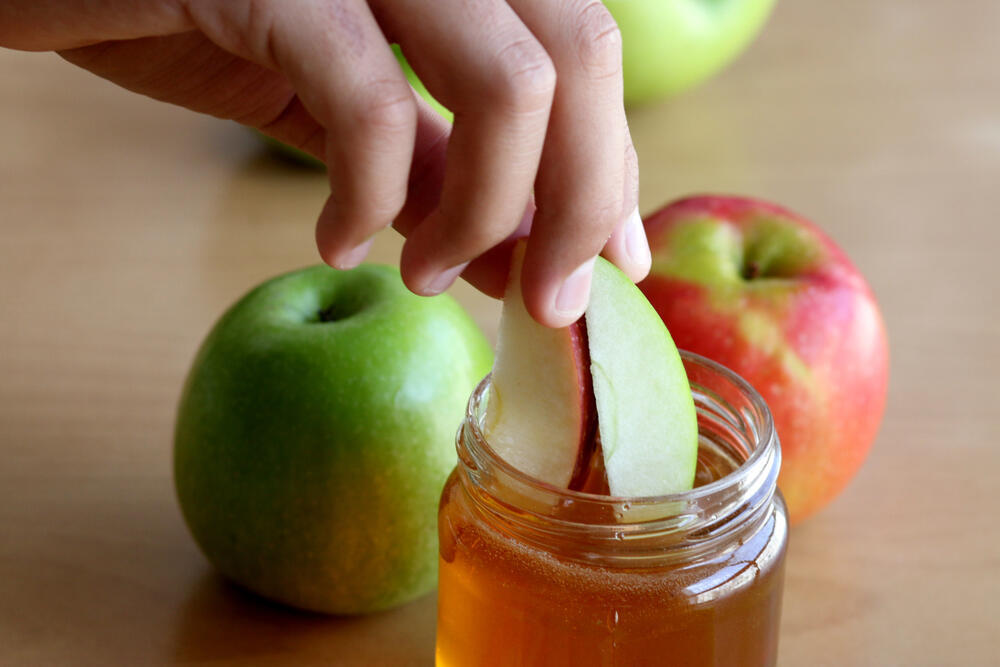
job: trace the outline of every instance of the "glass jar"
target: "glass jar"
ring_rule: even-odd
[[[788,514],[776,486],[781,451],[769,411],[759,394],[733,372],[698,355],[682,353],[697,406],[700,438],[696,487],[688,492],[652,498],[618,498],[559,489],[525,475],[502,460],[490,447],[482,431],[489,377],[473,393],[457,441],[460,462],[445,485],[439,511],[440,559],[436,661],[437,667],[577,667],[600,666],[758,667],[776,664]]]

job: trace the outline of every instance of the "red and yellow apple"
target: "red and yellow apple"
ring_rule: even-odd
[[[778,485],[788,504],[792,521],[799,521],[819,510],[839,493],[860,468],[878,431],[886,398],[888,369],[887,337],[879,310],[869,285],[840,248],[814,224],[776,204],[740,197],[700,196],[676,201],[647,217],[645,223],[653,255],[651,275],[639,285],[669,329],[678,347],[707,356],[739,373],[763,395],[773,413],[784,456]]]

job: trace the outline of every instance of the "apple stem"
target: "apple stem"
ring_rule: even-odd
[[[748,280],[752,280],[756,278],[760,275],[760,267],[758,262],[754,261],[749,261],[744,267],[743,275],[744,279]]]

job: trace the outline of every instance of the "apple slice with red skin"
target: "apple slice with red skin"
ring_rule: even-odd
[[[593,450],[596,414],[586,333],[582,320],[562,329],[550,329],[536,322],[527,311],[522,300],[520,277],[525,247],[523,242],[515,246],[509,280],[505,293],[484,429],[491,447],[505,460],[519,470],[535,478],[561,488],[569,488],[580,483],[578,479],[586,475]]]
[[[554,486],[631,497],[659,496],[692,488],[698,449],[697,420],[691,392],[680,356],[659,316],[638,289],[621,271],[600,257],[595,264],[590,305],[584,317],[565,329],[547,329],[534,321],[523,306],[519,279],[524,250],[523,242],[516,246],[504,303],[485,426],[486,436],[494,450],[515,468]],[[595,414],[601,445],[594,441]],[[596,451],[603,460],[594,461]]]

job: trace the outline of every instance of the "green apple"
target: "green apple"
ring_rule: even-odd
[[[436,508],[441,487],[456,462],[454,436],[472,389],[489,370],[492,354],[484,337],[460,306],[448,296],[420,297],[408,292],[394,268],[365,265],[343,273],[322,265],[279,276],[252,290],[222,316],[201,346],[183,390],[176,424],[174,461],[176,489],[185,521],[203,552],[224,576],[264,597],[313,611],[350,614],[390,608],[427,592],[435,585],[437,556]]]
[[[273,153],[291,162],[316,169],[322,169],[326,167],[321,160],[304,151],[258,131],[257,134]],[[392,48],[402,70],[410,84],[419,95],[427,101],[434,110],[449,122],[453,120],[453,113],[437,101],[429,92],[407,61],[399,45],[393,44]]]
[[[748,46],[763,26],[776,0],[604,0],[605,5],[615,18],[622,33],[625,100],[627,104],[641,103],[677,93],[706,79],[728,64]]]
[[[763,27],[776,0],[604,0],[605,5],[614,17],[622,33],[624,92],[626,105],[638,104],[678,93],[714,75],[746,49]],[[452,120],[451,113],[435,101],[406,62],[399,48],[393,46],[411,85],[447,119]]]
[[[496,452],[517,468],[551,485],[579,490],[589,488],[594,456],[601,456],[610,495],[625,497],[657,496],[691,489],[694,481],[698,444],[697,418],[689,383],[679,353],[661,319],[640,291],[622,272],[601,257],[595,262],[590,303],[584,318],[564,329],[550,330],[535,323],[527,312],[520,295],[519,273],[524,249],[523,242],[515,248],[511,276],[505,293],[492,386],[485,423],[487,437]],[[594,439],[594,411],[599,442]]]

